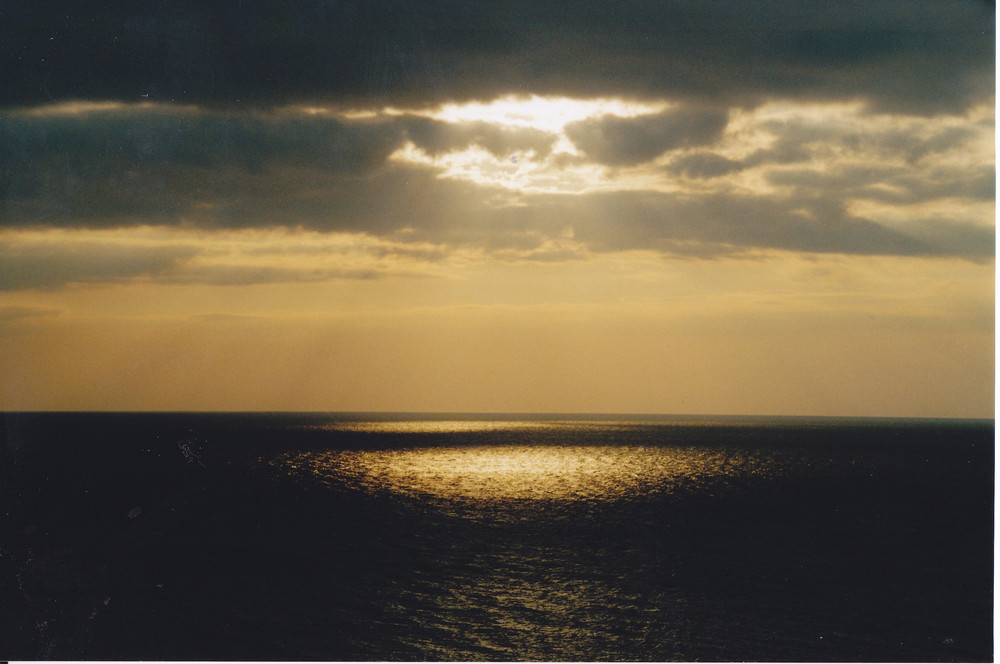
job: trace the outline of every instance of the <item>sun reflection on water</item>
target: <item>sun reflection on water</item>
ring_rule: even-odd
[[[354,432],[376,434],[420,434],[433,433],[437,434],[476,433],[512,431],[546,430],[587,427],[589,423],[562,421],[498,420],[486,420],[470,419],[468,420],[417,420],[345,421],[330,422],[308,428],[337,432]],[[615,426],[616,423],[601,423],[602,427]]]
[[[272,465],[290,474],[307,474],[324,482],[370,493],[389,493],[411,498],[428,498],[455,501],[609,500],[674,491],[681,487],[697,488],[710,481],[775,472],[772,464],[760,459],[734,456],[723,451],[713,449],[615,445],[595,446],[557,445],[469,445],[459,446],[381,450],[355,450],[288,453],[273,460]]]

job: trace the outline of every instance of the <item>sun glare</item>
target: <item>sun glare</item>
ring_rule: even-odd
[[[426,114],[430,117],[447,122],[480,121],[511,126],[528,127],[559,134],[566,124],[595,116],[608,115],[631,117],[664,111],[668,105],[662,102],[637,102],[611,98],[583,99],[531,96],[527,97],[507,96],[487,102],[475,102],[446,104]]]

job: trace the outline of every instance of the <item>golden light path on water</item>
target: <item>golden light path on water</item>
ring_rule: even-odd
[[[270,463],[285,473],[310,475],[332,486],[342,486],[369,493],[390,493],[405,497],[470,502],[610,500],[674,491],[680,488],[697,489],[718,480],[727,481],[751,475],[772,475],[781,470],[776,460],[700,446],[656,446],[627,444],[570,444],[572,433],[586,426],[580,423],[522,422],[423,422],[339,423],[339,430],[373,433],[460,433],[499,432],[500,436],[535,430],[543,444],[467,444],[373,450],[335,450],[290,452],[276,458]],[[616,434],[615,425],[598,424],[611,437]]]

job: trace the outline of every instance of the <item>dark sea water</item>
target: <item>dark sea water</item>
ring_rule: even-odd
[[[713,418],[594,418],[197,414],[5,414],[2,468],[4,519],[0,558],[0,657],[18,659],[301,660],[992,661],[994,422]]]

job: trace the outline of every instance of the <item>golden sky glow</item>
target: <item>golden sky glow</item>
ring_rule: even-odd
[[[471,252],[434,263],[367,256],[357,238],[248,232],[216,237],[188,236],[190,244],[209,243],[219,266],[269,246],[259,264],[285,268],[289,261],[307,272],[329,269],[331,251],[343,252],[354,269],[386,270],[387,277],[248,284],[154,283],[148,279],[6,293],[2,363],[7,369],[3,395],[8,407],[102,408],[107,403],[133,403],[138,408],[187,409],[193,398],[204,409],[232,409],[234,393],[245,408],[325,410],[331,401],[344,410],[486,410],[752,412],[887,414],[914,415],[941,412],[975,415],[989,410],[992,371],[991,266],[954,259],[806,257],[780,253],[752,258],[667,261],[649,252],[602,255],[562,263],[502,261]],[[155,232],[115,239],[144,246]]]
[[[570,19],[558,29],[593,36],[593,53],[574,50],[561,69],[483,48],[481,56],[498,67],[487,75],[467,46],[429,50],[465,77],[410,57],[410,82],[345,79],[335,83],[314,72],[317,90],[292,94],[267,78],[258,84],[271,95],[246,104],[253,92],[223,78],[199,95],[109,94],[80,87],[43,101],[15,94],[0,110],[0,152],[5,170],[0,238],[0,407],[7,409],[337,410],[638,412],[991,417],[993,412],[995,204],[994,98],[973,42],[952,43],[937,14],[881,12],[851,19],[804,12],[755,32],[711,15],[713,29],[730,35],[727,43],[648,40],[660,10],[630,26],[647,41],[609,37],[598,20],[585,30]],[[859,50],[866,41],[832,40],[824,57],[779,36],[794,30],[870,35],[873,24],[892,31],[896,56]],[[578,43],[558,30],[545,48]],[[982,9],[971,5],[951,18],[958,25]],[[941,48],[933,67],[920,50]],[[692,6],[689,21],[710,20]]]

